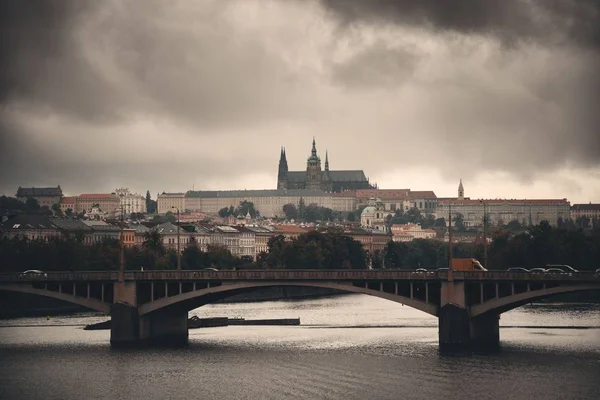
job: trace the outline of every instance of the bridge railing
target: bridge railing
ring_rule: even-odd
[[[126,274],[126,279],[145,280],[166,280],[170,279],[179,280],[249,280],[357,280],[390,279],[427,278],[432,279],[436,276],[424,276],[413,271],[375,270],[252,270],[236,271],[232,270],[218,271],[203,271],[139,271],[131,272]]]

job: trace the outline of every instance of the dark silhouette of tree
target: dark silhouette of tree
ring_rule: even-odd
[[[283,206],[283,211],[285,214],[287,219],[289,220],[294,219],[294,220],[298,218],[298,211],[297,207],[293,204],[292,203],[288,203]]]

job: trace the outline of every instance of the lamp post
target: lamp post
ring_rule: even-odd
[[[177,270],[180,271],[181,269],[181,262],[180,241],[180,211],[178,207],[172,206],[172,208],[177,210]]]
[[[487,230],[488,220],[486,212],[486,202],[482,199],[481,202],[483,206],[483,223],[484,245],[484,267],[488,269],[488,247],[487,234]]]
[[[124,244],[123,215],[123,207],[122,205],[120,206],[121,212],[120,237],[120,256],[118,280],[119,282],[123,282],[124,280],[125,264],[124,249],[125,245]]]

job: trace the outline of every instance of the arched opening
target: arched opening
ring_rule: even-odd
[[[580,286],[561,286],[539,290],[525,292],[501,298],[490,300],[482,304],[472,306],[470,313],[471,317],[477,317],[489,314],[500,314],[511,310],[532,302],[553,297],[554,296],[567,293],[573,293],[587,291],[600,290],[600,286],[596,285],[582,285]]]
[[[424,312],[430,315],[437,316],[439,306],[436,304],[383,291],[346,284],[326,282],[241,282],[228,285],[223,285],[179,294],[169,297],[164,297],[139,306],[139,314],[143,315],[166,309],[191,310],[232,296],[264,287],[290,286],[303,287],[313,287],[334,289],[347,293],[351,293],[364,294],[388,300],[411,307]]]
[[[31,286],[19,285],[0,285],[0,291],[4,291],[24,293],[61,300],[65,302],[81,306],[91,310],[102,312],[106,314],[110,314],[110,304],[93,298],[88,298],[76,296],[70,294],[35,288]]]

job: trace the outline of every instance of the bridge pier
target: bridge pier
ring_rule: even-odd
[[[143,315],[139,313],[136,285],[135,281],[119,281],[114,283],[115,302],[111,306],[111,334],[110,341],[112,346],[130,346],[146,342],[161,343],[186,343],[188,338],[188,311],[172,308],[168,308]]]
[[[188,336],[188,311],[162,311],[139,316],[137,307],[128,305],[123,303],[114,303],[111,308],[111,332],[110,341],[111,345],[118,347],[123,346],[131,346],[143,343],[156,343],[181,344],[187,342]]]
[[[439,343],[440,347],[461,347],[476,346],[495,347],[499,345],[499,315],[493,314],[471,318],[467,310],[454,304],[448,304],[440,308],[439,317]]]

